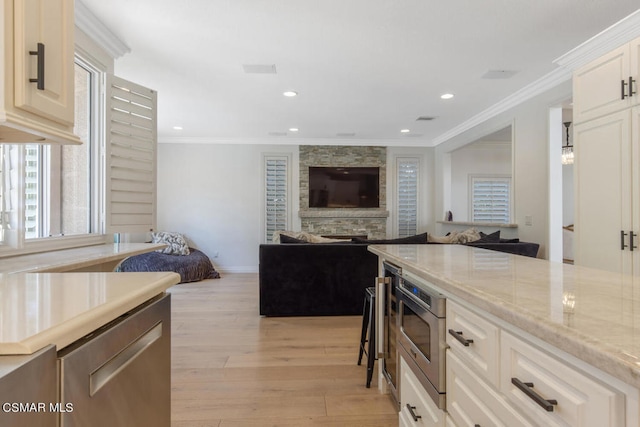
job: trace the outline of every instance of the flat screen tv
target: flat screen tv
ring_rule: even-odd
[[[309,167],[309,208],[379,208],[379,167]]]

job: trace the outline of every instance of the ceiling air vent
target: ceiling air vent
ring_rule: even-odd
[[[276,68],[275,64],[243,64],[242,66],[245,73],[250,74],[276,74]]]
[[[436,117],[434,116],[421,116],[417,118],[416,121],[431,121],[436,119]]]
[[[509,70],[489,70],[481,77],[484,79],[508,79],[512,77],[516,74],[517,74],[517,71]]]
[[[339,137],[353,137],[357,134],[353,133],[337,133],[336,136]]]
[[[283,136],[287,136],[287,132],[269,132],[268,135],[271,136],[275,136],[279,137]]]

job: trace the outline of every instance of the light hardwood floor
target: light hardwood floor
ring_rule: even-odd
[[[378,393],[375,377],[370,389],[365,388],[366,358],[360,367],[357,363],[361,316],[264,318],[258,315],[258,274],[226,274],[220,279],[175,286],[168,291],[172,294],[172,427],[289,426],[398,426],[398,418],[389,396]]]

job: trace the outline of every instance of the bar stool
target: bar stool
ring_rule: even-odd
[[[375,353],[375,287],[369,287],[365,289],[365,297],[363,311],[362,327],[358,363],[356,364],[361,365],[363,354],[367,354],[367,376],[366,387],[370,389],[370,384],[372,379],[374,363],[376,358]],[[364,347],[368,343],[367,348]]]

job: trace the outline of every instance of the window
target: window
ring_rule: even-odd
[[[420,163],[418,158],[398,157],[397,162],[397,217],[398,237],[402,237],[411,236],[417,234],[418,206],[418,183],[419,167]]]
[[[97,87],[98,72],[78,59],[75,65],[75,126],[74,131],[84,143],[76,146],[40,145],[25,145],[25,176],[24,195],[25,201],[24,234],[25,239],[35,239],[54,236],[80,235],[100,232],[99,217],[97,182],[99,178],[97,152],[98,144],[94,137],[94,117],[98,104],[94,102],[94,94]]]
[[[288,195],[289,156],[284,156],[266,155],[264,158],[264,187],[265,191],[264,204],[264,237],[266,242],[271,242],[275,231],[286,230],[289,222]]]
[[[511,177],[481,176],[470,176],[471,202],[471,217],[473,222],[498,223],[511,223],[511,218],[510,205]]]

